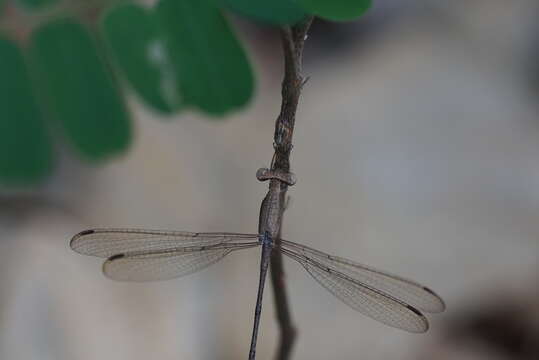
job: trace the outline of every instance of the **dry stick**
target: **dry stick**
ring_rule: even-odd
[[[290,168],[290,153],[292,149],[292,141],[296,111],[302,87],[306,81],[301,75],[303,50],[307,32],[312,22],[312,17],[294,27],[284,27],[281,31],[284,59],[284,78],[282,84],[282,100],[281,111],[276,121],[274,137],[274,159],[272,163],[272,170],[288,172]],[[282,360],[289,359],[296,336],[296,330],[292,322],[285,283],[281,252],[273,251],[271,257],[271,275],[278,322],[280,329],[280,336],[277,359]],[[287,183],[281,182],[280,185],[285,194],[288,187]],[[274,239],[278,246],[280,238]]]

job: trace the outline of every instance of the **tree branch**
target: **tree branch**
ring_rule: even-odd
[[[301,74],[302,68],[302,55],[307,32],[313,19],[309,18],[305,21],[292,27],[284,27],[281,31],[281,35],[284,57],[284,78],[282,84],[282,103],[280,113],[276,121],[274,137],[274,156],[271,168],[278,171],[289,172],[290,166],[290,154],[293,146],[292,141],[297,107],[302,87],[306,81]],[[287,295],[281,252],[273,250],[271,258],[271,276],[278,323],[280,330],[280,336],[277,359],[282,360],[289,359],[296,337],[296,330],[292,322]],[[282,191],[286,192],[288,185],[281,181]],[[276,242],[280,241],[280,235]]]

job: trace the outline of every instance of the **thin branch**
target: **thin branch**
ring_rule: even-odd
[[[274,158],[271,169],[286,172],[290,171],[290,154],[293,146],[292,141],[297,107],[302,87],[306,81],[301,74],[302,68],[302,55],[307,32],[313,19],[309,19],[293,27],[284,27],[281,31],[281,35],[284,57],[284,78],[282,84],[282,103],[280,113],[276,121],[274,137]],[[289,359],[297,333],[292,321],[288,300],[281,252],[273,251],[271,258],[271,276],[278,323],[280,330],[280,338],[277,359],[284,360]],[[281,189],[286,192],[288,185],[281,181]],[[276,242],[281,241],[276,238]]]

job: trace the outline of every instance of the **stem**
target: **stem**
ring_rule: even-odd
[[[302,56],[306,35],[313,19],[309,18],[304,22],[292,27],[284,27],[281,31],[281,35],[284,57],[284,78],[282,84],[282,103],[280,113],[276,121],[274,137],[274,159],[272,163],[272,170],[277,170],[289,172],[290,166],[290,154],[293,146],[292,141],[297,107],[301,91],[305,81],[301,73],[302,67]],[[281,252],[273,251],[271,257],[271,276],[278,323],[280,330],[280,336],[277,359],[282,360],[289,359],[296,337],[297,333],[292,321],[285,282],[285,277]],[[288,186],[284,182],[280,182],[281,190],[286,193]],[[278,247],[280,240],[280,235],[275,241]]]

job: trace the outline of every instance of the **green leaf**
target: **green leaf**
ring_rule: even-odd
[[[352,20],[364,14],[370,7],[372,3],[372,0],[296,0],[305,10],[322,18],[335,21],[343,21]]]
[[[237,13],[241,14],[259,21],[277,25],[295,24],[307,16],[301,7],[296,4],[296,1],[292,0],[221,0],[221,2]]]
[[[177,71],[177,79],[185,103],[195,106],[211,115],[222,115],[234,109],[244,106],[252,96],[254,83],[251,67],[244,51],[226,21],[212,0],[160,0],[156,8],[156,14],[163,28],[167,41],[167,46],[173,63]]]
[[[35,10],[41,9],[57,2],[57,0],[17,0],[20,4],[26,8],[30,9]]]
[[[170,113],[180,108],[182,104],[176,81],[175,69],[170,60],[163,36],[153,14],[141,6],[133,4],[124,4],[114,7],[104,15],[102,27],[105,38],[117,63],[124,73],[129,82],[144,101],[155,109],[165,113]]]
[[[96,160],[124,151],[130,142],[131,132],[130,122],[122,98],[107,66],[103,61],[96,45],[85,28],[81,25],[68,19],[51,21],[38,29],[31,35],[30,46],[30,53],[39,87],[47,109],[52,117],[57,120],[72,144],[85,158]]]
[[[15,44],[8,40],[0,38],[0,89],[0,183],[7,185],[31,185],[37,183],[50,173],[52,165],[52,146],[35,98],[32,93],[27,67],[20,51]]]

